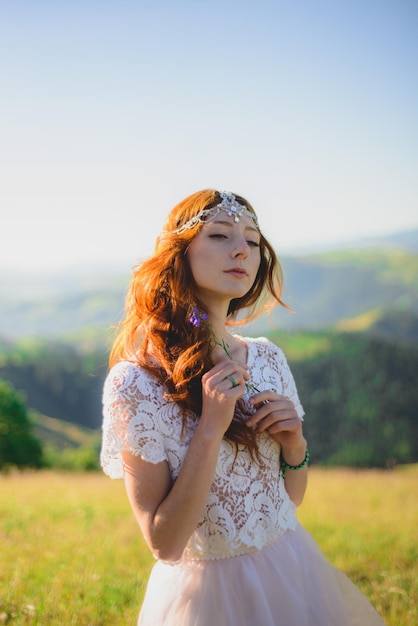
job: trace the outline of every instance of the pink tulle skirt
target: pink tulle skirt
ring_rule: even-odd
[[[288,531],[274,543],[258,551],[243,556],[207,561],[192,561],[173,564],[158,561],[152,570],[137,626],[383,626],[383,622],[366,598],[344,574],[329,564],[313,539],[299,524],[295,531]]]

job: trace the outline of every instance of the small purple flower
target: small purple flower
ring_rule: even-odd
[[[207,313],[202,313],[196,308],[198,307],[192,307],[192,312],[189,318],[189,322],[195,327],[199,327],[203,324],[201,323],[207,321],[208,317]]]

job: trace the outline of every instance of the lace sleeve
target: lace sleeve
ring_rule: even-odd
[[[282,389],[281,393],[292,401],[299,417],[303,422],[303,416],[305,415],[304,410],[299,398],[294,378],[289,366],[285,355],[281,348],[269,341],[269,349],[272,354],[276,368],[282,383]]]
[[[102,445],[100,458],[103,471],[112,478],[124,478],[124,473],[121,452],[126,450],[135,455],[139,455],[145,460],[156,464],[167,459],[163,438],[158,428],[157,417],[162,401],[162,392],[161,385],[146,372],[136,365],[126,362],[121,362],[114,366],[110,371],[105,381],[103,393],[103,422]]]

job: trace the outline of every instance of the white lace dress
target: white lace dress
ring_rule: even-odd
[[[227,441],[222,442],[215,475],[202,516],[184,551],[181,561],[174,563],[157,561],[152,571],[138,621],[139,626],[375,626],[384,624],[366,599],[346,577],[327,562],[314,541],[297,521],[294,506],[286,492],[279,464],[280,446],[264,432],[259,439],[261,463],[254,462],[246,449],[241,445],[236,459],[234,447]],[[190,420],[183,432],[180,407],[164,398],[164,386],[143,369],[129,362],[121,362],[111,369],[105,383],[103,434],[101,458],[103,470],[114,479],[124,477],[120,451],[127,450],[151,463],[167,462],[173,479],[177,478],[196,426],[196,420]],[[301,420],[303,413],[292,375],[282,351],[266,339],[241,338],[247,343],[250,380],[259,390],[271,389],[292,399]]]

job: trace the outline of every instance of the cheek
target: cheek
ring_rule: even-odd
[[[190,245],[188,253],[189,263],[192,270],[210,262],[214,256],[214,252],[207,245],[202,245],[200,241],[195,241]]]
[[[191,267],[193,277],[197,283],[207,282],[210,278],[212,273],[211,270],[213,267],[213,258],[203,256],[198,259],[197,258]]]
[[[199,279],[204,276],[207,271],[211,266],[213,260],[203,247],[195,246],[194,248],[189,250],[188,257],[189,264],[191,272],[195,281]]]
[[[252,265],[254,273],[254,277],[255,277],[260,267],[261,263],[261,253],[259,249],[257,249],[257,251],[253,259],[253,265]]]

